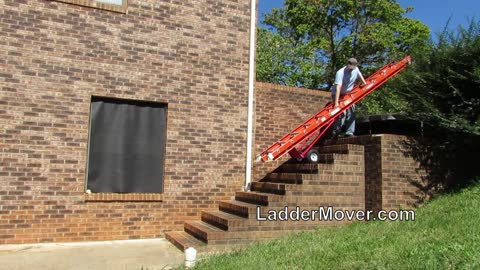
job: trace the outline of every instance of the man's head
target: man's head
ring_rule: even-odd
[[[356,68],[358,64],[357,60],[354,58],[349,58],[347,62],[347,69],[352,70]]]

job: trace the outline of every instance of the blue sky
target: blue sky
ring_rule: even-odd
[[[404,7],[413,6],[414,10],[406,16],[408,17],[417,19],[428,25],[433,33],[437,33],[443,30],[448,19],[451,17],[450,28],[456,28],[459,24],[464,25],[468,25],[468,18],[480,19],[480,1],[476,0],[397,0]],[[258,0],[258,9],[259,15],[267,13],[273,8],[278,8],[283,6],[283,0]]]

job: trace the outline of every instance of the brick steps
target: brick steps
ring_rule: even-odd
[[[269,193],[257,192],[237,192],[235,196],[235,200],[256,205],[272,207],[280,207],[285,206],[286,203],[295,203],[308,201],[311,202],[323,203],[343,201],[344,202],[349,202],[352,200],[358,200],[354,190],[331,191],[318,189],[305,191],[302,190],[298,191],[289,191],[284,195],[278,195]],[[357,186],[356,190],[358,190]]]
[[[332,223],[332,221],[322,221],[318,220],[314,221],[290,220],[268,220],[268,215],[263,215],[265,220],[247,219],[241,224],[238,224],[228,228],[228,235],[232,236],[231,232],[244,232],[267,231],[285,230],[308,229],[313,229],[320,225],[328,225]],[[293,217],[296,219],[296,216]]]
[[[248,239],[253,240],[261,238],[275,238],[297,230],[297,229],[304,230],[314,230],[319,224],[310,224],[300,225],[292,222],[290,225],[280,226],[277,224],[282,224],[278,222],[269,226],[256,226],[261,227],[260,230],[251,230],[229,231],[224,231],[217,228],[216,227],[202,221],[186,222],[185,225],[185,231],[208,244],[225,244],[229,240],[244,240]],[[230,241],[230,243],[234,243],[237,241]]]
[[[271,208],[260,208],[259,214],[248,218],[243,218],[220,211],[216,211],[202,212],[201,220],[208,224],[229,232],[238,231],[258,231],[281,230],[304,229],[313,229],[317,226],[322,225],[333,225],[339,221],[322,220],[319,213],[318,205],[307,207],[306,206],[299,208],[299,212],[296,212],[296,205],[292,206]],[[300,215],[296,214],[306,210],[309,211],[315,210],[315,220],[302,220]],[[281,213],[282,216],[272,216],[271,218],[275,218],[277,220],[270,220],[268,211],[274,210]]]
[[[259,182],[252,183],[250,192],[236,192],[233,201],[220,201],[218,210],[212,211],[202,211],[200,221],[185,222],[183,232],[167,232],[165,237],[181,250],[193,245],[198,251],[221,250],[247,245],[253,241],[276,238],[297,231],[312,230],[319,226],[333,226],[346,223],[351,221],[331,221],[319,220],[319,213],[315,220],[302,221],[290,220],[271,220],[273,211],[277,213],[284,212],[287,206],[289,211],[301,210],[318,211],[320,207],[334,207],[334,210],[364,210],[365,205],[364,166],[363,145],[340,144],[342,145],[330,145],[319,148],[320,153],[320,163],[315,164],[287,162],[276,169]]]
[[[247,218],[256,219],[257,215],[257,207],[259,207],[259,211],[261,216],[265,214],[270,210],[278,211],[283,210],[287,205],[290,209],[298,206],[303,210],[318,210],[319,206],[330,206],[341,209],[363,209],[363,205],[356,202],[362,198],[359,196],[352,198],[341,198],[332,196],[330,197],[321,198],[309,197],[297,198],[289,202],[286,201],[275,205],[264,206],[236,201],[223,201],[219,203],[219,207],[220,211],[233,215],[236,215],[243,218]]]

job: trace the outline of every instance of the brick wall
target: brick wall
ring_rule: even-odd
[[[422,191],[423,187],[427,184],[427,172],[421,167],[420,162],[413,158],[411,151],[407,145],[408,137],[397,135],[383,135],[381,147],[382,169],[382,209],[388,209],[409,208],[416,207],[426,199],[425,195]]]
[[[346,143],[364,145],[365,157],[365,206],[367,210],[374,210],[374,211],[416,207],[430,197],[422,191],[429,179],[426,171],[422,167],[412,151],[412,141],[408,136],[387,134],[379,135],[367,135],[350,138],[341,138],[333,143],[340,144]]]
[[[382,136],[377,136],[360,136],[352,138],[343,138],[334,143],[347,143],[364,145],[365,165],[365,209],[377,211],[382,210],[382,174],[383,170],[382,155]]]
[[[0,113],[0,176],[2,183],[0,190],[0,244],[148,238],[162,237],[165,231],[182,229],[184,221],[198,219],[202,210],[215,209],[217,201],[229,199],[244,185],[247,117],[249,22],[249,1],[178,1],[130,0],[125,13],[44,0],[5,0],[0,2]],[[163,194],[85,194],[85,184],[90,100],[93,95],[168,103],[164,188]],[[386,136],[365,141],[366,167],[366,208],[407,206],[418,193],[404,179],[418,179],[420,173],[411,157],[404,156],[400,137]],[[254,156],[323,107],[330,99],[328,92],[257,83],[255,98],[255,133]],[[259,179],[286,160],[287,156],[276,162],[254,164],[254,180]]]
[[[48,0],[5,0],[0,2],[0,133],[0,244],[146,238],[161,237],[165,231],[181,229],[185,220],[198,219],[202,209],[214,209],[216,201],[230,198],[243,184],[244,178],[247,112],[250,1],[212,1],[208,0],[180,1],[130,0],[125,14]],[[92,95],[168,103],[167,135],[165,163],[164,194],[84,194],[90,100]]]
[[[272,144],[324,107],[331,99],[329,92],[309,89],[290,87],[266,83],[257,82],[255,85],[255,114],[254,147],[254,157],[260,153]],[[274,162],[258,162],[254,163],[253,176],[254,180],[258,180],[265,176],[266,173],[279,166],[284,162],[290,158],[288,154]]]

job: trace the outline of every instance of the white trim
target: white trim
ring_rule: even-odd
[[[249,78],[248,95],[247,136],[247,144],[246,167],[246,173],[245,186],[244,190],[250,190],[252,167],[252,155],[253,133],[253,101],[254,97],[255,59],[255,50],[256,18],[256,0],[251,0],[250,23],[250,42],[249,65]]]

